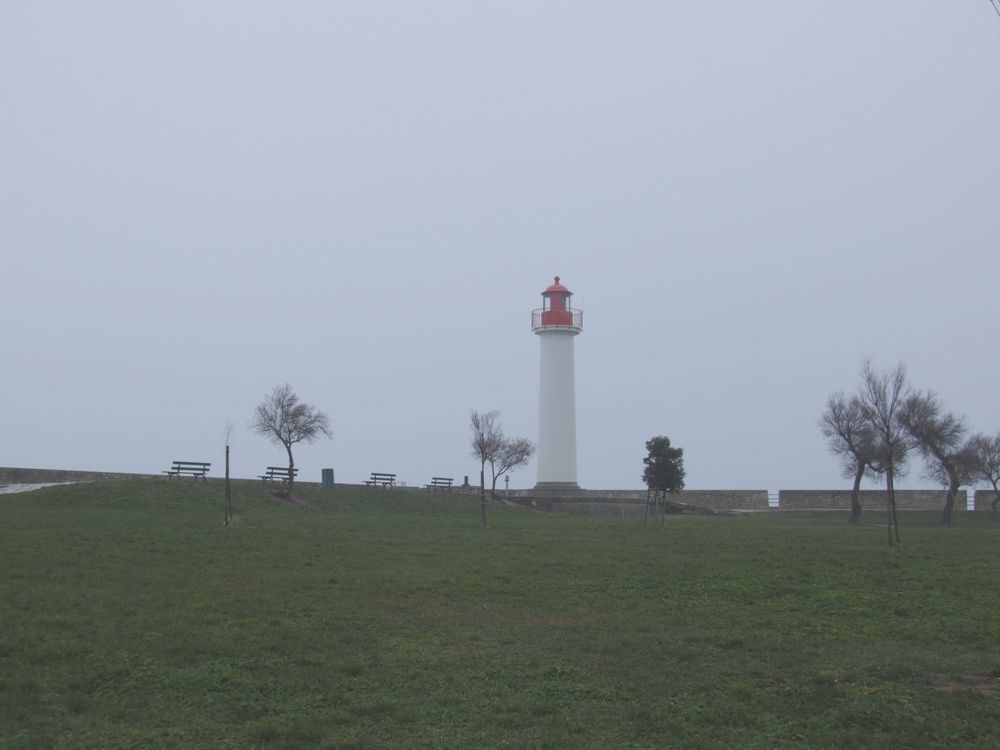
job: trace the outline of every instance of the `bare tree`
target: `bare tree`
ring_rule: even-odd
[[[491,496],[492,500],[496,498],[496,485],[498,478],[519,466],[527,463],[536,451],[533,443],[524,437],[517,437],[503,440],[499,450],[494,457],[489,460],[492,475]]]
[[[485,491],[485,465],[497,454],[504,439],[499,421],[500,412],[494,410],[481,414],[474,409],[470,416],[470,425],[473,433],[471,438],[472,456],[478,458],[480,462],[480,482],[481,520],[483,527],[487,526]]]
[[[998,521],[998,504],[1000,504],[1000,453],[1000,432],[995,436],[989,436],[981,434],[974,435],[968,442],[970,464],[970,472],[972,480],[987,482],[993,487],[994,495],[991,505],[991,517],[994,523]]]
[[[290,385],[286,383],[273,389],[256,408],[255,415],[250,427],[257,433],[268,437],[274,442],[283,445],[287,451],[289,476],[287,490],[292,491],[294,484],[294,462],[292,446],[299,442],[311,442],[321,436],[332,437],[327,416],[313,407],[300,402]]]
[[[875,451],[881,472],[885,475],[887,496],[887,530],[889,547],[900,543],[894,488],[894,479],[902,473],[911,444],[910,435],[901,419],[904,401],[911,394],[905,367],[901,362],[892,372],[880,373],[875,371],[869,359],[862,363],[862,380],[857,398],[861,411],[875,438]]]
[[[905,401],[901,414],[901,419],[927,463],[927,477],[939,482],[948,489],[941,522],[946,525],[951,524],[955,498],[960,486],[969,483],[971,470],[970,452],[964,444],[967,429],[964,419],[944,411],[940,399],[935,393],[929,391],[911,394]]]
[[[488,462],[491,467],[491,497],[495,498],[497,480],[500,476],[518,466],[527,463],[535,451],[534,445],[525,438],[505,438],[499,419],[500,412],[493,410],[481,414],[473,409],[470,416],[472,456],[480,460],[480,477],[481,520],[484,527],[487,527],[485,485],[485,466]]]
[[[224,525],[228,526],[232,524],[233,519],[231,497],[230,474],[230,446],[232,434],[234,426],[232,422],[227,422],[225,432],[225,516]]]
[[[826,408],[822,414],[819,423],[822,434],[826,437],[830,451],[841,458],[844,478],[853,478],[849,523],[858,523],[862,509],[860,502],[860,484],[865,474],[879,475],[875,433],[871,424],[867,421],[859,397],[848,399],[843,392],[837,392],[829,397]]]

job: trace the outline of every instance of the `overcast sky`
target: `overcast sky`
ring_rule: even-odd
[[[2,346],[0,465],[153,473],[177,459],[210,460],[221,475],[226,424],[233,422],[233,474],[248,477],[284,460],[283,450],[246,429],[255,406],[273,385],[285,382],[331,417],[334,438],[296,449],[302,478],[318,481],[325,466],[347,483],[384,470],[411,484],[478,472],[468,448],[470,410],[499,409],[508,434],[537,437],[538,343],[529,315],[557,273],[585,312],[576,352],[579,484],[587,488],[639,488],[645,440],[662,432],[684,449],[689,488],[827,488],[844,484],[816,426],[829,393],[855,389],[863,357],[883,370],[905,361],[914,386],[933,389],[977,431],[1000,431],[1000,347],[1000,20],[987,0],[702,3],[565,0],[549,2],[0,2],[0,339]],[[535,484],[535,464],[511,475],[511,488]],[[928,486],[916,466],[905,486]]]

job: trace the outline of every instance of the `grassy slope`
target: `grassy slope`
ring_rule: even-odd
[[[254,484],[234,487],[237,528],[222,527],[221,484],[144,479],[60,487],[0,498],[0,747],[705,747],[937,747],[1000,748],[1000,590],[1000,527],[962,513],[957,528],[938,528],[935,513],[902,515],[903,549],[887,549],[877,513],[849,528],[842,513],[765,514],[722,518],[669,517],[663,526],[492,509],[493,529],[479,529],[477,501],[469,496],[377,491],[297,491],[317,509],[285,508]]]

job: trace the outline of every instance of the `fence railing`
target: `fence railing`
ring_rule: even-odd
[[[564,310],[551,310],[537,309],[532,311],[532,331],[544,327],[571,328],[582,331],[583,325],[583,311],[575,308],[569,308]]]

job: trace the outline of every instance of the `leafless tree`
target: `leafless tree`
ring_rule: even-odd
[[[300,402],[290,385],[286,383],[273,388],[256,408],[251,427],[257,433],[269,437],[272,441],[283,445],[287,451],[289,473],[287,489],[291,491],[294,485],[294,462],[292,446],[299,442],[311,442],[321,436],[332,437],[327,416],[313,407]]]
[[[481,519],[483,527],[487,526],[485,491],[485,465],[498,453],[503,442],[504,438],[499,422],[500,413],[494,410],[481,414],[474,409],[470,416],[470,424],[472,431],[471,445],[472,455],[480,460],[480,483]]]
[[[848,399],[843,392],[836,392],[829,397],[826,408],[822,414],[819,423],[822,434],[826,437],[830,451],[841,458],[844,478],[853,478],[849,523],[858,523],[862,510],[860,502],[860,487],[862,479],[866,473],[874,476],[880,473],[875,432],[871,424],[866,420],[860,399],[856,397]]]
[[[993,487],[994,495],[991,505],[991,517],[994,522],[998,522],[998,504],[1000,504],[1000,453],[1000,432],[995,436],[989,436],[981,434],[974,435],[968,442],[971,464],[971,478],[975,481],[988,482]]]
[[[225,516],[224,525],[228,526],[232,524],[233,519],[231,497],[230,474],[230,446],[232,434],[234,426],[232,422],[227,422],[225,432]]]
[[[901,420],[927,463],[927,477],[939,482],[948,489],[941,522],[946,525],[951,524],[955,498],[961,485],[969,483],[971,471],[970,452],[964,442],[967,430],[964,419],[944,411],[940,399],[934,392],[912,393],[905,401],[901,413]]]
[[[887,530],[889,547],[900,543],[894,488],[894,480],[903,471],[908,453],[911,447],[911,437],[901,419],[903,405],[911,390],[907,378],[905,366],[900,362],[892,372],[882,373],[875,371],[869,359],[862,363],[862,380],[857,398],[863,416],[872,431],[875,441],[875,451],[881,472],[885,475],[887,496]]]
[[[527,463],[535,452],[535,445],[527,439],[522,437],[505,439],[495,457],[490,460],[492,479],[491,498],[496,499],[496,486],[498,478],[519,466]]]
[[[483,526],[487,526],[485,484],[485,464],[489,464],[491,468],[491,497],[495,498],[497,479],[505,473],[527,462],[534,453],[535,447],[530,441],[524,438],[507,438],[504,434],[499,420],[500,412],[493,410],[482,414],[474,410],[470,416],[472,456],[479,459],[481,468],[480,477],[481,519]]]

